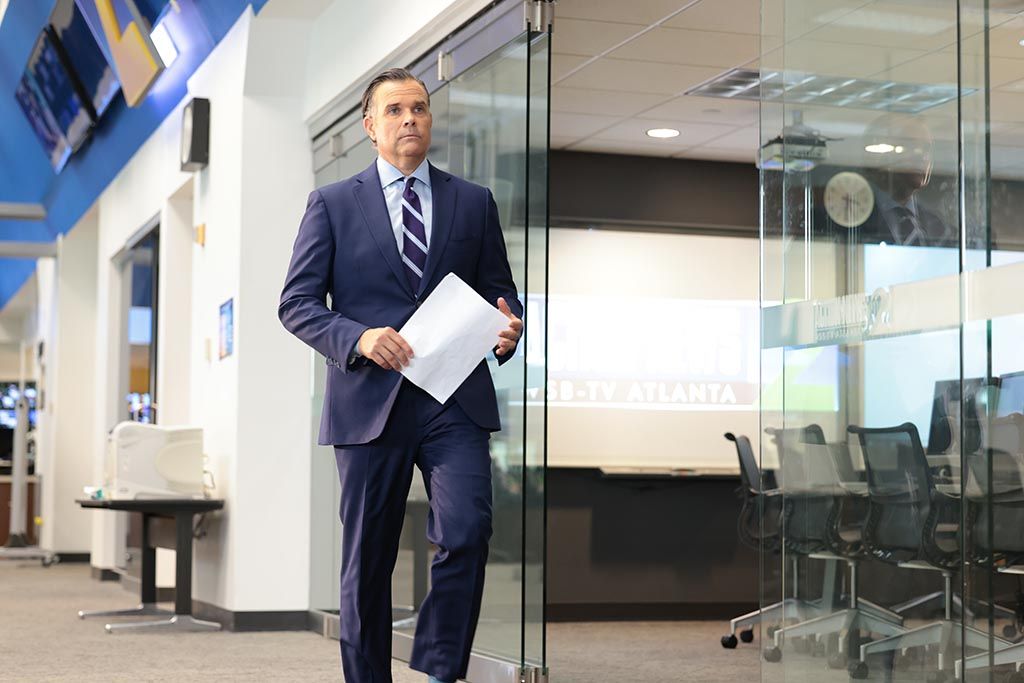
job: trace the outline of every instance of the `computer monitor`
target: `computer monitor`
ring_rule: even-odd
[[[1014,413],[1024,413],[1024,371],[1003,374],[1000,378],[1000,391],[996,411],[996,417],[1005,417]]]
[[[986,412],[987,400],[986,383],[983,378],[971,378],[962,380],[954,379],[936,381],[934,391],[928,441],[926,450],[928,454],[944,454],[949,452],[954,443],[954,435],[960,431],[961,415],[963,415],[964,433],[961,443],[966,453],[974,453],[981,445],[981,427],[980,422]]]

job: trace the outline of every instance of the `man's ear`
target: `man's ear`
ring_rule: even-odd
[[[373,144],[376,145],[375,124],[373,117],[369,115],[365,115],[363,119],[363,123],[364,129]]]

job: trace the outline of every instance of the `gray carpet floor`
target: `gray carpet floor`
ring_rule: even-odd
[[[342,681],[337,662],[337,642],[309,632],[170,634],[105,633],[104,619],[78,620],[78,609],[110,609],[132,606],[136,598],[117,583],[91,580],[87,564],[66,564],[43,568],[37,563],[0,561],[0,681],[98,681],[121,682],[188,680],[215,681]],[[709,681],[713,682],[754,681],[760,679],[757,645],[749,645],[734,651],[723,650],[717,642],[724,626],[714,622],[655,622],[651,623],[597,623],[551,624],[548,636],[548,652],[552,683]],[[397,660],[393,666],[394,683],[423,683],[424,677]]]

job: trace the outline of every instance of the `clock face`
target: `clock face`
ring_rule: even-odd
[[[862,175],[854,172],[840,172],[830,178],[825,188],[824,201],[826,211],[831,220],[840,225],[849,228],[854,228],[863,224],[871,214],[874,207],[874,196],[870,184]]]
[[[185,164],[190,161],[191,153],[192,129],[193,125],[192,119],[193,115],[191,104],[184,108],[183,116],[181,138],[181,163]]]

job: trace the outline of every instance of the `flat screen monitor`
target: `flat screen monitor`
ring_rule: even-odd
[[[59,128],[71,146],[72,151],[77,150],[86,139],[94,122],[91,112],[91,105],[86,105],[80,96],[74,75],[67,70],[51,30],[47,27],[40,33],[26,66],[26,74],[35,82],[44,101],[48,106]]]
[[[110,65],[96,41],[83,13],[73,0],[58,0],[50,18],[50,24],[57,46],[62,49],[68,66],[81,88],[81,94],[92,108],[95,118],[101,116],[108,108],[121,88],[116,73]]]
[[[1000,379],[1000,390],[996,413],[996,417],[1004,417],[1014,413],[1024,413],[1024,371],[1003,374]]]
[[[981,431],[980,422],[987,408],[983,405],[987,400],[986,384],[984,378],[971,378],[963,380],[956,379],[936,381],[935,384],[927,448],[927,454],[948,454],[955,443],[954,436],[960,432],[962,414],[965,433],[961,441],[965,452],[974,453],[981,445]]]
[[[15,97],[31,127],[55,171],[59,172],[64,166],[70,156],[72,149],[66,138],[61,131],[49,109],[45,103],[34,81],[26,72],[20,80],[15,92]]]

